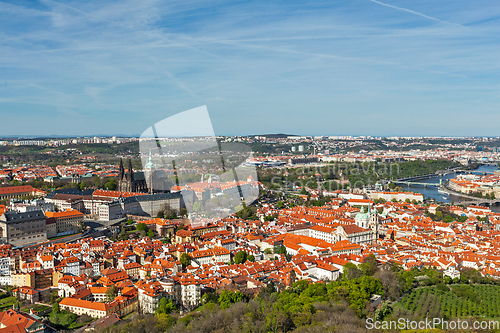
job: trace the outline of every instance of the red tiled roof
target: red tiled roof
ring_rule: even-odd
[[[25,193],[32,192],[34,191],[34,188],[32,186],[28,185],[24,185],[22,186],[0,187],[0,195],[16,194],[20,193],[19,194]]]

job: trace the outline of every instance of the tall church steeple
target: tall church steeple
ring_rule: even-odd
[[[120,159],[119,172],[119,181],[123,180],[124,176],[124,172],[123,159]]]
[[[369,209],[370,220],[369,225],[371,229],[374,234],[374,240],[377,240],[379,236],[379,229],[378,231],[379,225],[379,218],[377,209],[373,209],[373,211],[371,210],[371,206]]]
[[[131,159],[129,159],[128,162],[128,177],[127,177],[130,182],[133,182],[134,180],[132,164]]]

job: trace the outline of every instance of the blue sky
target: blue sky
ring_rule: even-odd
[[[54,135],[139,134],[154,123],[182,111],[207,104],[216,135],[283,133],[311,135],[448,135],[498,136],[500,120],[500,5],[499,1],[403,1],[399,0],[305,1],[126,1],[0,1],[0,135]]]

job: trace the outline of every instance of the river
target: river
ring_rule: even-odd
[[[460,201],[466,201],[462,198],[456,197],[456,196],[439,193],[436,186],[432,186],[424,187],[421,185],[412,185],[410,186],[400,185],[404,190],[408,190],[414,192],[423,194],[425,198],[434,198],[437,202],[450,203],[453,201],[456,203]],[[452,178],[456,178],[456,174],[447,174],[449,175],[431,177],[431,178],[420,180],[417,181],[423,183],[439,184],[440,180],[444,182]],[[492,173],[499,168],[495,165],[481,165],[478,169],[472,170],[475,172],[488,173]],[[491,210],[496,212],[500,212],[500,206],[495,206],[491,205]]]

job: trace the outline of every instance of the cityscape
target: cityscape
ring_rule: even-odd
[[[403,316],[415,322],[430,314],[456,324],[453,320],[492,319],[500,315],[500,304],[494,300],[500,292],[500,258],[497,254],[500,234],[500,138],[318,137],[283,135],[261,135],[240,137],[216,137],[221,144],[233,144],[234,150],[224,150],[226,169],[234,156],[241,157],[240,144],[246,144],[254,153],[239,162],[255,173],[237,181],[224,179],[224,170],[202,150],[178,153],[176,170],[159,163],[163,156],[139,150],[140,138],[101,137],[81,138],[2,139],[0,178],[1,284],[2,291],[0,319],[6,330],[12,322],[28,331],[113,332],[133,328],[142,331],[196,331],[224,329],[228,323],[208,319],[232,313],[238,324],[256,331],[292,331],[318,326],[321,331],[348,324],[352,331],[363,331],[383,320],[389,325]],[[207,142],[206,138],[159,138],[160,146],[193,142]],[[248,313],[262,319],[248,321]],[[325,311],[330,317],[319,320]]]
[[[368,332],[401,333],[500,333],[500,61],[500,7],[498,1],[430,0],[247,1],[153,0],[0,0],[0,333],[353,333]]]

